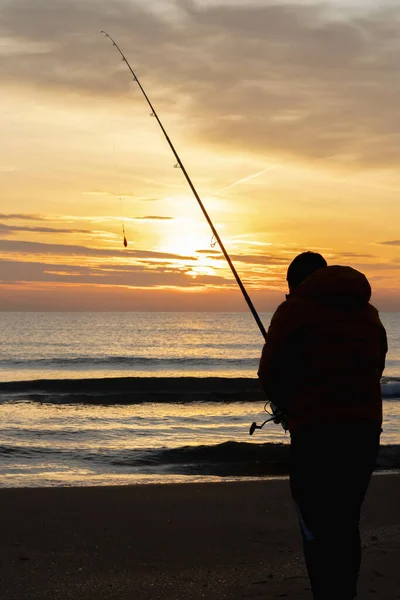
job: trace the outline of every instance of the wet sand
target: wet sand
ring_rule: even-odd
[[[311,599],[301,551],[300,536],[287,480],[250,482],[90,488],[0,489],[0,600],[68,600],[72,599],[159,600],[257,600],[278,598]],[[400,475],[374,476],[364,507],[362,531],[365,548],[360,585],[360,599],[394,600],[400,597]]]

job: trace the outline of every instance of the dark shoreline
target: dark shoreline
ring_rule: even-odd
[[[282,597],[310,600],[310,592],[302,558],[300,535],[287,481],[264,481],[249,482],[77,488],[0,489],[0,576],[2,600],[96,600],[247,600],[256,596],[267,600]],[[373,478],[363,511],[362,530],[364,553],[360,584],[360,597],[386,599],[397,597],[400,581],[400,526],[398,509],[400,498],[400,475]]]

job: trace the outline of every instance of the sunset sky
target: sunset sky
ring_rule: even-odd
[[[0,0],[0,51],[2,90],[0,97],[0,262],[0,310],[247,310],[218,246],[211,248],[212,235],[168,147],[139,90],[111,43],[99,33],[104,28],[115,38],[131,62],[166,126],[258,310],[272,310],[283,298],[287,265],[296,254],[309,248],[322,252],[330,264],[351,265],[368,275],[374,291],[373,300],[381,310],[400,310],[400,70],[400,9],[398,1],[338,0],[331,1],[171,0]],[[130,244],[123,248],[122,224]]]

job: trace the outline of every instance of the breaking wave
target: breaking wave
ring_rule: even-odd
[[[188,475],[242,476],[272,475],[284,475],[288,473],[289,444],[279,443],[268,443],[260,444],[228,441],[217,445],[188,446],[165,449],[132,449],[122,450],[90,451],[83,449],[47,448],[30,446],[26,447],[0,446],[0,454],[1,458],[40,459],[51,456],[66,461],[88,461],[100,464],[105,468],[116,468],[120,471],[127,473],[137,472],[151,474],[164,473]],[[377,464],[377,470],[400,469],[400,445],[393,444],[381,446]]]
[[[130,368],[148,366],[153,366],[164,368],[171,366],[193,366],[197,367],[201,366],[208,367],[230,366],[257,367],[259,363],[259,358],[219,358],[203,356],[204,357],[180,357],[158,358],[139,356],[118,356],[86,357],[60,358],[62,357],[30,359],[31,360],[6,359],[0,360],[0,367],[5,367],[9,368],[16,367],[27,369],[43,368],[48,367],[52,368],[56,367],[65,369],[105,367],[124,368]]]
[[[0,402],[32,401],[59,404],[71,404],[75,403],[104,405],[121,404],[136,404],[145,402],[168,403],[213,402],[262,402],[266,400],[257,378],[191,377],[136,377],[114,378],[110,377],[98,379],[59,379],[6,382],[0,383]],[[382,378],[382,395],[385,400],[400,400],[400,378]]]

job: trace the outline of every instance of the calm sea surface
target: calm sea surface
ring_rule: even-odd
[[[269,445],[274,442],[288,442],[288,437],[278,426],[268,425],[251,439],[248,434],[250,422],[264,420],[262,399],[250,391],[243,401],[233,395],[215,396],[215,383],[204,382],[205,378],[229,378],[234,389],[236,379],[255,378],[263,340],[250,314],[241,313],[0,313],[0,486],[83,485],[192,480],[275,473],[275,466],[265,467],[265,462],[279,463],[287,449]],[[382,441],[386,448],[382,466],[397,466],[400,439],[400,315],[395,312],[380,315],[387,329],[390,349],[382,385],[385,419]],[[202,393],[194,399],[184,394],[165,396],[166,379],[192,377],[190,387]],[[129,392],[137,389],[137,378],[153,379],[151,401],[129,400]],[[262,314],[262,321],[268,326],[271,314]],[[261,461],[264,466],[257,471],[253,466]],[[106,389],[103,378],[113,379]],[[121,389],[123,377],[124,394],[114,397]],[[73,391],[66,380],[75,380]],[[223,382],[218,382],[219,392],[224,391]],[[43,385],[37,380],[52,380]]]

